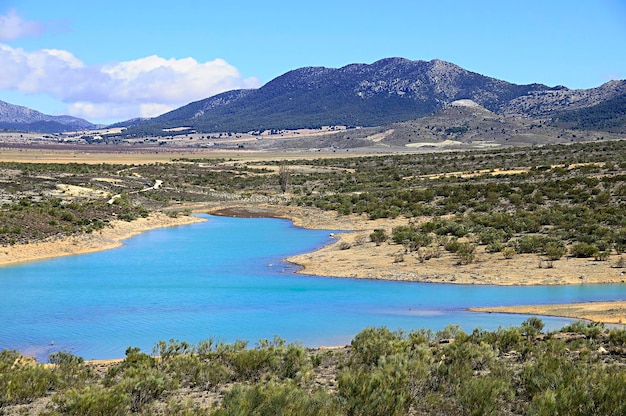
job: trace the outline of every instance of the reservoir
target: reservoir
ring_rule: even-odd
[[[417,283],[318,277],[295,274],[295,267],[280,260],[291,255],[312,251],[333,241],[328,231],[301,229],[288,220],[259,218],[249,219],[201,215],[209,221],[173,228],[153,230],[126,240],[124,246],[113,250],[0,267],[0,349],[16,349],[45,361],[50,352],[64,350],[88,359],[121,358],[127,347],[138,347],[149,354],[157,341],[175,339],[192,343],[211,338],[229,342],[246,339],[252,345],[260,339],[271,339],[276,335],[290,342],[299,342],[306,346],[341,345],[348,343],[356,333],[368,326],[381,326],[408,331],[420,328],[439,330],[456,323],[469,333],[476,327],[493,330],[501,326],[519,325],[528,316],[466,312],[467,307],[540,303],[561,303],[625,299],[626,285],[597,285],[509,287]],[[571,321],[566,319],[542,317],[547,329],[557,329]]]

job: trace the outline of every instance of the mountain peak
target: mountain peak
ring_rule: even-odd
[[[0,101],[0,129],[14,130],[36,132],[48,132],[46,133],[80,130],[91,129],[96,126],[83,119],[65,115],[59,116],[50,116],[29,108]]]

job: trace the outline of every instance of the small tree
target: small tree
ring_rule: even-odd
[[[285,193],[289,184],[291,171],[290,170],[289,166],[287,165],[283,162],[279,167],[279,184],[281,189],[283,193]]]
[[[370,234],[370,238],[372,242],[376,243],[376,245],[379,245],[387,240],[388,237],[384,229],[376,229]]]

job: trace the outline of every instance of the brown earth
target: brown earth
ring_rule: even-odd
[[[626,324],[626,301],[616,301],[614,302],[594,302],[551,305],[518,306],[502,307],[472,308],[469,310],[479,312],[491,312],[504,313],[540,315],[556,316],[590,320],[589,321],[616,324]]]

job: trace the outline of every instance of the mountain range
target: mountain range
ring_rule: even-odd
[[[626,96],[626,81],[612,81],[594,89],[572,90],[562,86],[550,87],[540,84],[519,85],[478,74],[441,60],[413,61],[401,58],[388,58],[369,64],[352,64],[341,68],[307,67],[287,72],[257,89],[230,91],[192,103],[152,119],[142,121],[131,126],[127,132],[138,135],[157,134],[165,128],[188,126],[200,132],[243,132],[276,129],[315,128],[327,125],[362,126],[376,126],[416,119],[435,112],[460,99],[472,100],[493,113],[501,115],[547,120],[565,124],[570,128],[607,128],[622,129],[626,123],[619,111],[625,108],[621,104]]]
[[[620,133],[626,131],[626,81],[612,81],[592,89],[571,90],[563,86],[550,87],[540,84],[518,85],[479,74],[442,60],[414,61],[401,58],[386,58],[370,64],[352,64],[340,68],[308,67],[292,70],[272,80],[258,89],[228,91],[184,106],[152,119],[135,119],[115,125],[127,127],[124,134],[130,137],[172,134],[162,130],[185,126],[202,133],[223,132],[244,132],[287,129],[316,128],[323,126],[350,126],[371,127],[417,119],[436,112],[459,100],[471,100],[492,113],[502,116],[540,120],[561,128],[600,130]],[[0,129],[7,124],[51,127],[56,125],[89,126],[87,121],[73,118],[45,116],[32,110],[32,116],[19,118],[13,113],[7,117],[4,107],[0,106]]]
[[[42,133],[58,133],[67,131],[88,130],[96,128],[95,125],[83,119],[70,116],[51,116],[26,107],[10,104],[0,100],[0,130],[33,132]]]

